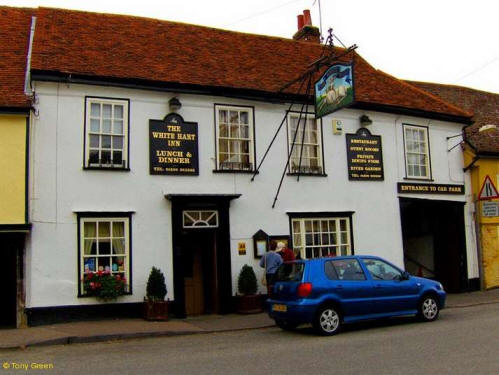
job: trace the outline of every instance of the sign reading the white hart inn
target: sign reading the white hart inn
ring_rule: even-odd
[[[169,114],[162,120],[150,120],[150,174],[179,175],[198,175],[198,148],[197,123],[188,122],[184,122],[181,116],[174,114]]]

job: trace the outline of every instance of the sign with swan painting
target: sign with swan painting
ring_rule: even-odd
[[[315,84],[315,110],[316,118],[320,118],[326,115],[334,112],[340,109],[351,105],[354,101],[353,65],[350,63],[337,63],[328,68],[319,80]]]

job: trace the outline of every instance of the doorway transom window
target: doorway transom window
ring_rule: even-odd
[[[214,210],[199,210],[197,211],[183,211],[183,228],[218,228],[218,211]]]

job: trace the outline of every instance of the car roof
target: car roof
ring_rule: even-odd
[[[348,256],[338,256],[324,257],[308,259],[296,260],[298,262],[302,261],[303,262],[320,262],[328,260],[335,260],[362,259],[381,259],[380,257],[371,255],[350,255]]]

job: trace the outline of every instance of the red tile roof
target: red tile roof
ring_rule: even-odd
[[[24,92],[25,75],[31,23],[31,16],[34,11],[28,8],[16,8],[0,6],[0,104],[0,108],[14,108],[25,109],[31,107],[30,102]]]
[[[410,84],[421,88],[431,93],[440,97],[444,100],[466,110],[474,113],[473,119],[475,123],[473,125],[466,128],[466,136],[467,140],[475,149],[478,153],[492,153],[499,154],[499,95],[492,93],[454,85],[449,85],[421,82],[415,82],[409,81]],[[497,125],[497,129],[481,133],[477,130],[481,127],[488,124]]]
[[[216,88],[220,93],[236,90],[260,95],[275,96],[286,83],[304,73],[308,66],[322,55],[324,47],[318,44],[281,38],[235,32],[181,23],[136,17],[47,8],[39,8],[32,60],[32,72],[40,74],[69,75],[96,79],[100,78],[123,82],[145,82],[186,87],[191,86],[208,90]],[[470,114],[436,97],[373,68],[357,54],[355,58],[354,74],[357,106],[392,112],[403,110],[429,117],[435,115],[448,116],[461,121],[469,120]],[[298,83],[285,90],[289,94],[297,93]],[[335,49],[338,54],[344,53],[344,49]]]

